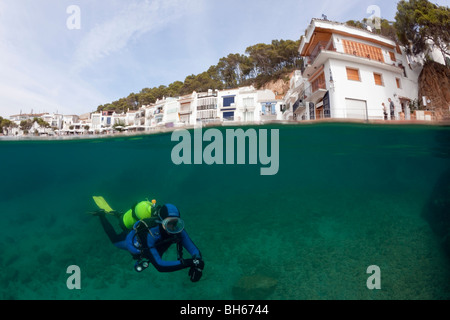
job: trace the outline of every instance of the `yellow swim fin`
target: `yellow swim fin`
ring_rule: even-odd
[[[114,211],[109,205],[106,201],[102,196],[93,196],[93,198],[96,204],[100,209],[105,211],[106,213],[110,213]]]

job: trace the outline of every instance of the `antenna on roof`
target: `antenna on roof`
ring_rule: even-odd
[[[322,14],[322,19],[326,21],[328,21],[328,19],[326,15],[324,14]]]

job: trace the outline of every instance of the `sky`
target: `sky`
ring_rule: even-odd
[[[244,54],[247,47],[259,43],[270,43],[274,39],[298,40],[304,32],[312,18],[321,18],[323,14],[330,20],[342,22],[372,17],[373,12],[367,9],[372,6],[378,6],[381,17],[393,21],[395,16],[397,1],[389,0],[221,0],[0,0],[0,116],[5,117],[21,113],[57,113],[67,115],[79,115],[96,110],[99,105],[109,103],[142,90],[184,80],[188,75],[201,73],[230,53]],[[449,6],[449,0],[434,0],[433,3]]]

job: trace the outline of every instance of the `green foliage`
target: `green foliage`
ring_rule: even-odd
[[[15,123],[7,119],[5,119],[2,117],[0,117],[0,129],[4,127],[10,127],[15,126]]]
[[[249,79],[250,74],[253,68],[252,59],[244,55],[238,54],[230,54],[226,57],[220,59],[217,68],[218,74],[223,82],[226,88],[232,88],[237,87],[244,84],[247,79]]]
[[[426,0],[412,0],[408,1],[402,0],[397,4],[397,10],[395,26],[398,32],[398,37],[401,44],[405,46],[410,54],[417,54],[426,53],[428,46],[427,41],[431,40],[439,49],[445,57],[449,53],[450,33],[450,9],[445,6],[439,6]]]
[[[5,130],[7,132],[5,129],[14,128],[18,126],[13,122],[7,119],[0,117],[0,134],[5,132],[3,131]]]
[[[126,125],[124,121],[119,121],[113,125],[113,129],[120,132],[124,131],[124,128]]]
[[[50,128],[50,124],[42,119],[40,118],[35,117],[32,122],[32,123],[37,122],[37,124],[41,127],[46,128]]]
[[[377,29],[373,30],[373,32],[389,38],[395,41],[398,41],[397,36],[397,31],[394,25],[394,23],[389,21],[385,19],[381,19],[380,22],[380,29]],[[350,26],[366,30],[370,22],[369,19],[366,18],[360,21],[352,20],[350,20],[345,23],[349,26]],[[373,25],[376,21],[372,21]]]
[[[28,132],[31,128],[35,122],[41,127],[45,128],[49,128],[51,127],[49,123],[40,118],[35,117],[33,120],[27,119],[29,120],[23,120],[21,121],[19,126],[21,130],[25,131],[23,132]]]
[[[296,41],[288,40],[275,40],[270,44],[257,44],[246,49],[246,55],[238,54],[230,54],[226,57],[221,58],[217,65],[211,66],[208,70],[197,75],[190,75],[185,78],[184,82],[176,81],[167,86],[162,85],[158,87],[150,88],[144,88],[138,94],[132,93],[126,98],[122,98],[116,101],[98,107],[96,111],[114,111],[118,113],[125,113],[129,110],[136,110],[145,105],[149,105],[154,103],[159,99],[166,97],[177,97],[190,94],[195,91],[198,92],[204,92],[210,89],[215,90],[220,90],[255,84],[259,88],[267,82],[281,78],[286,74],[298,68],[299,68],[301,59],[298,50],[300,44],[300,40]]]
[[[33,124],[34,123],[30,120],[23,120],[21,121],[19,126],[21,130],[28,132],[31,128]]]

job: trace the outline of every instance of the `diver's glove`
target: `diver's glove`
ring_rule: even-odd
[[[200,259],[193,259],[192,262],[193,265],[191,267],[188,274],[192,282],[197,282],[201,279],[202,275],[202,272],[204,268],[204,261]]]

